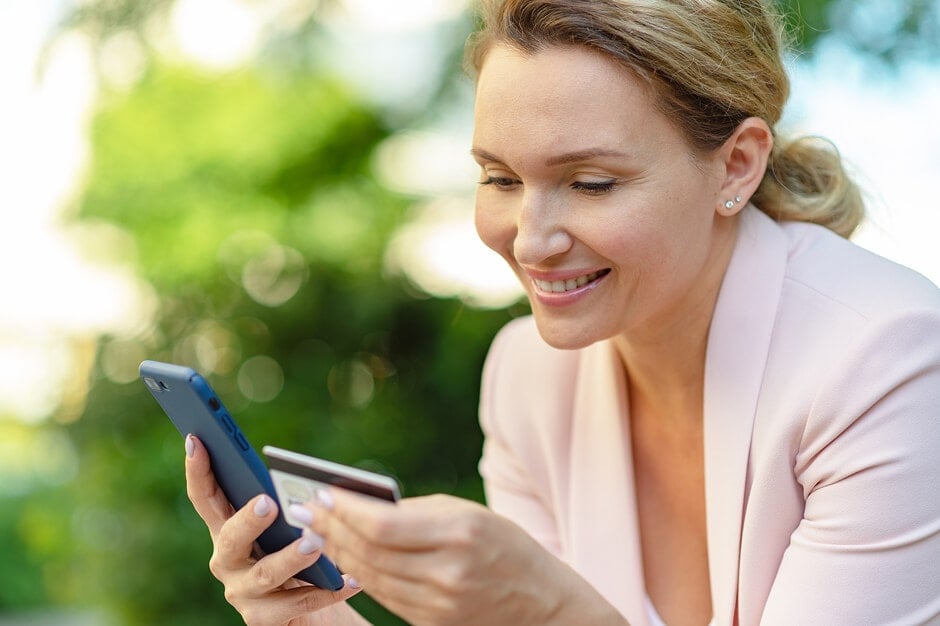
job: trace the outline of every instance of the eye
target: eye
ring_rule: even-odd
[[[574,189],[586,195],[603,195],[613,190],[618,181],[614,180],[607,180],[609,181],[595,182],[591,182],[579,181],[575,182],[570,186]]]
[[[480,181],[479,185],[491,185],[502,190],[507,190],[518,184],[522,184],[518,181],[508,177],[496,176],[487,176],[484,180]]]

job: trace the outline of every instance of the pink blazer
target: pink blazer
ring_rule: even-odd
[[[715,625],[803,625],[940,624],[940,291],[920,275],[872,254],[814,225],[775,222],[751,206],[744,211],[736,247],[721,288],[708,340],[704,398],[705,466],[710,581]],[[608,341],[570,352],[553,349],[542,341],[530,317],[507,324],[493,343],[483,374],[481,422],[486,437],[480,466],[490,507],[515,521],[588,580],[636,626],[647,625],[632,471],[628,404],[616,352]]]

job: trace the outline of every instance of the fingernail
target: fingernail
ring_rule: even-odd
[[[333,500],[331,496],[327,491],[323,489],[318,489],[315,494],[315,498],[318,504],[323,507],[329,510],[333,509],[334,504]]]
[[[187,458],[192,458],[194,454],[195,448],[194,442],[192,436],[193,435],[187,435],[185,439],[185,449]]]
[[[299,552],[302,554],[310,554],[317,550],[321,549],[323,545],[323,540],[321,536],[311,531],[304,530],[303,538],[298,547]]]
[[[354,578],[351,577],[347,579],[348,586],[353,589],[360,589],[361,587],[360,583]]]
[[[299,522],[305,525],[310,525],[313,521],[313,513],[303,506],[296,504],[290,505],[288,510],[291,516],[292,516]]]
[[[271,508],[271,504],[270,500],[266,495],[262,495],[260,499],[256,503],[254,507],[254,511],[257,516],[262,517],[267,515]]]

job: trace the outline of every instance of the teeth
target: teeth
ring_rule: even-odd
[[[535,279],[534,283],[540,291],[552,293],[561,293],[576,289],[596,280],[599,276],[599,272],[592,272],[592,273],[563,281],[548,281]]]

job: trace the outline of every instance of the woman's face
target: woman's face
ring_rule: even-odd
[[[703,315],[709,317],[733,241],[734,230],[728,219],[716,214],[724,171],[718,157],[695,157],[683,135],[654,106],[650,90],[632,72],[597,52],[578,47],[552,47],[530,55],[498,44],[488,52],[478,77],[472,154],[482,169],[476,201],[476,227],[482,240],[506,259],[526,289],[540,332],[547,342],[559,348],[575,348],[622,334],[629,339],[654,341]]]

